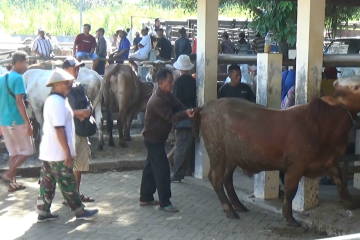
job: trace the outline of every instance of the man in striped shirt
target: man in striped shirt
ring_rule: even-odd
[[[264,53],[265,42],[265,38],[261,36],[259,32],[258,32],[255,38],[252,43],[252,47],[256,54],[257,53]]]
[[[39,28],[38,31],[38,35],[40,36],[36,38],[33,43],[32,50],[37,56],[44,57],[53,57],[53,47],[49,38],[45,36],[45,31],[43,28]]]

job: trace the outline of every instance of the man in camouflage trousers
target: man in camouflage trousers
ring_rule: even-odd
[[[55,69],[50,76],[46,86],[52,87],[52,92],[46,100],[44,106],[43,113],[44,117],[43,134],[40,145],[40,149],[39,159],[43,161],[42,165],[40,179],[40,189],[37,204],[38,222],[44,222],[58,219],[57,215],[52,214],[50,210],[52,201],[55,195],[56,184],[57,182],[63,196],[71,210],[74,211],[77,219],[90,219],[98,213],[98,209],[92,210],[85,210],[79,194],[76,189],[76,185],[73,170],[73,159],[76,155],[75,146],[75,134],[73,118],[73,112],[65,96],[69,93],[74,77],[62,69]]]

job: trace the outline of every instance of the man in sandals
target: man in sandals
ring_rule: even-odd
[[[27,69],[27,53],[20,51],[14,53],[12,57],[12,62],[13,68],[11,72],[1,76],[0,79],[0,104],[1,128],[7,150],[9,153],[9,170],[6,172],[1,174],[1,180],[9,187],[8,191],[13,192],[19,190],[25,189],[25,187],[16,183],[15,177],[17,169],[22,163],[32,155],[34,154],[34,148],[32,138],[33,130],[26,112],[26,109],[22,95],[26,94],[24,81],[22,75]]]
[[[82,173],[89,171],[89,158],[91,153],[90,148],[88,142],[89,142],[87,137],[80,136],[76,133],[75,136],[76,156],[74,160],[74,172],[76,183],[76,187],[77,191],[80,195],[82,202],[93,202],[96,200],[83,194],[80,194],[80,185]],[[74,116],[75,118],[79,118],[81,121],[84,119],[89,117],[92,113],[92,105],[85,92],[83,86],[79,83],[72,83],[69,94],[67,96],[70,105],[73,110]],[[70,74],[76,79],[79,72],[79,68],[84,66],[85,64],[79,62],[75,57],[69,57],[65,59],[63,65],[63,69]],[[79,99],[79,98],[86,102],[87,109],[76,109],[75,99]],[[80,93],[83,96],[75,96]],[[64,200],[64,205],[66,202]]]
[[[53,88],[45,102],[43,112],[44,119],[42,140],[41,138],[39,159],[42,160],[42,165],[40,177],[41,184],[37,203],[38,222],[52,221],[58,219],[58,216],[51,213],[50,209],[52,201],[55,195],[56,183],[57,183],[63,196],[71,210],[75,212],[76,218],[88,220],[95,216],[99,210],[85,210],[79,194],[76,190],[76,185],[73,170],[73,159],[76,155],[75,146],[75,131],[73,119],[73,112],[66,97],[70,90],[74,77],[62,69],[57,68],[53,71],[48,80],[46,86]]]
[[[177,212],[180,211],[173,206],[170,201],[171,196],[170,179],[170,171],[169,164],[165,150],[165,144],[173,124],[177,123],[187,118],[191,118],[195,115],[193,109],[186,110],[185,106],[173,96],[172,92],[173,86],[173,76],[171,70],[166,68],[160,70],[157,74],[158,87],[148,101],[145,117],[145,124],[143,134],[144,142],[148,152],[146,163],[143,170],[140,194],[140,206],[160,205],[159,209],[169,212]],[[155,201],[153,196],[157,189],[158,193],[159,201]]]

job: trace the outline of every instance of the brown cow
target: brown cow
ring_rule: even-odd
[[[153,84],[140,81],[129,65],[117,64],[110,64],[105,69],[105,83],[106,88],[104,92],[104,100],[106,105],[107,117],[107,124],[109,136],[109,146],[115,146],[112,133],[113,124],[112,117],[112,111],[119,111],[117,122],[119,134],[119,145],[123,147],[127,147],[126,141],[131,141],[130,132],[130,127],[133,117],[141,111],[145,110],[147,102],[150,97],[153,90]]]
[[[304,176],[310,178],[316,178],[324,174],[331,176],[336,184],[341,198],[345,200],[350,200],[350,195],[346,187],[343,187],[341,170],[338,163],[339,159],[346,151],[348,135],[353,126],[356,113],[360,111],[360,75],[349,78],[340,79],[334,82],[335,92],[333,97],[315,98],[307,104],[295,106],[285,110],[279,110],[269,109],[241,99],[230,98],[211,101],[205,104],[202,109],[195,112],[195,134],[201,132],[210,160],[209,178],[216,193],[228,218],[240,218],[236,211],[243,212],[247,210],[237,197],[233,185],[233,173],[237,165],[250,174],[266,171],[279,170],[285,172],[285,193],[283,209],[283,214],[289,226],[299,226],[292,214],[292,201],[297,191],[299,181]],[[227,192],[227,197],[224,191],[224,186]]]
[[[58,67],[62,68],[63,62],[63,61],[58,60],[56,61],[52,60],[48,60],[41,63],[33,64],[28,67],[28,69],[36,69],[51,70],[56,67]]]

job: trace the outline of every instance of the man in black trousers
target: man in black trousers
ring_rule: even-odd
[[[148,101],[145,117],[145,125],[143,133],[144,140],[148,153],[146,163],[143,172],[140,193],[140,206],[149,206],[160,205],[159,209],[169,212],[178,212],[179,210],[173,206],[170,201],[171,196],[170,179],[170,169],[165,149],[165,144],[173,124],[177,123],[187,118],[192,118],[194,115],[194,109],[188,109],[175,98],[172,93],[173,87],[173,76],[171,70],[166,68],[160,70],[157,74],[158,87]],[[153,194],[158,190],[159,201],[154,201]]]

